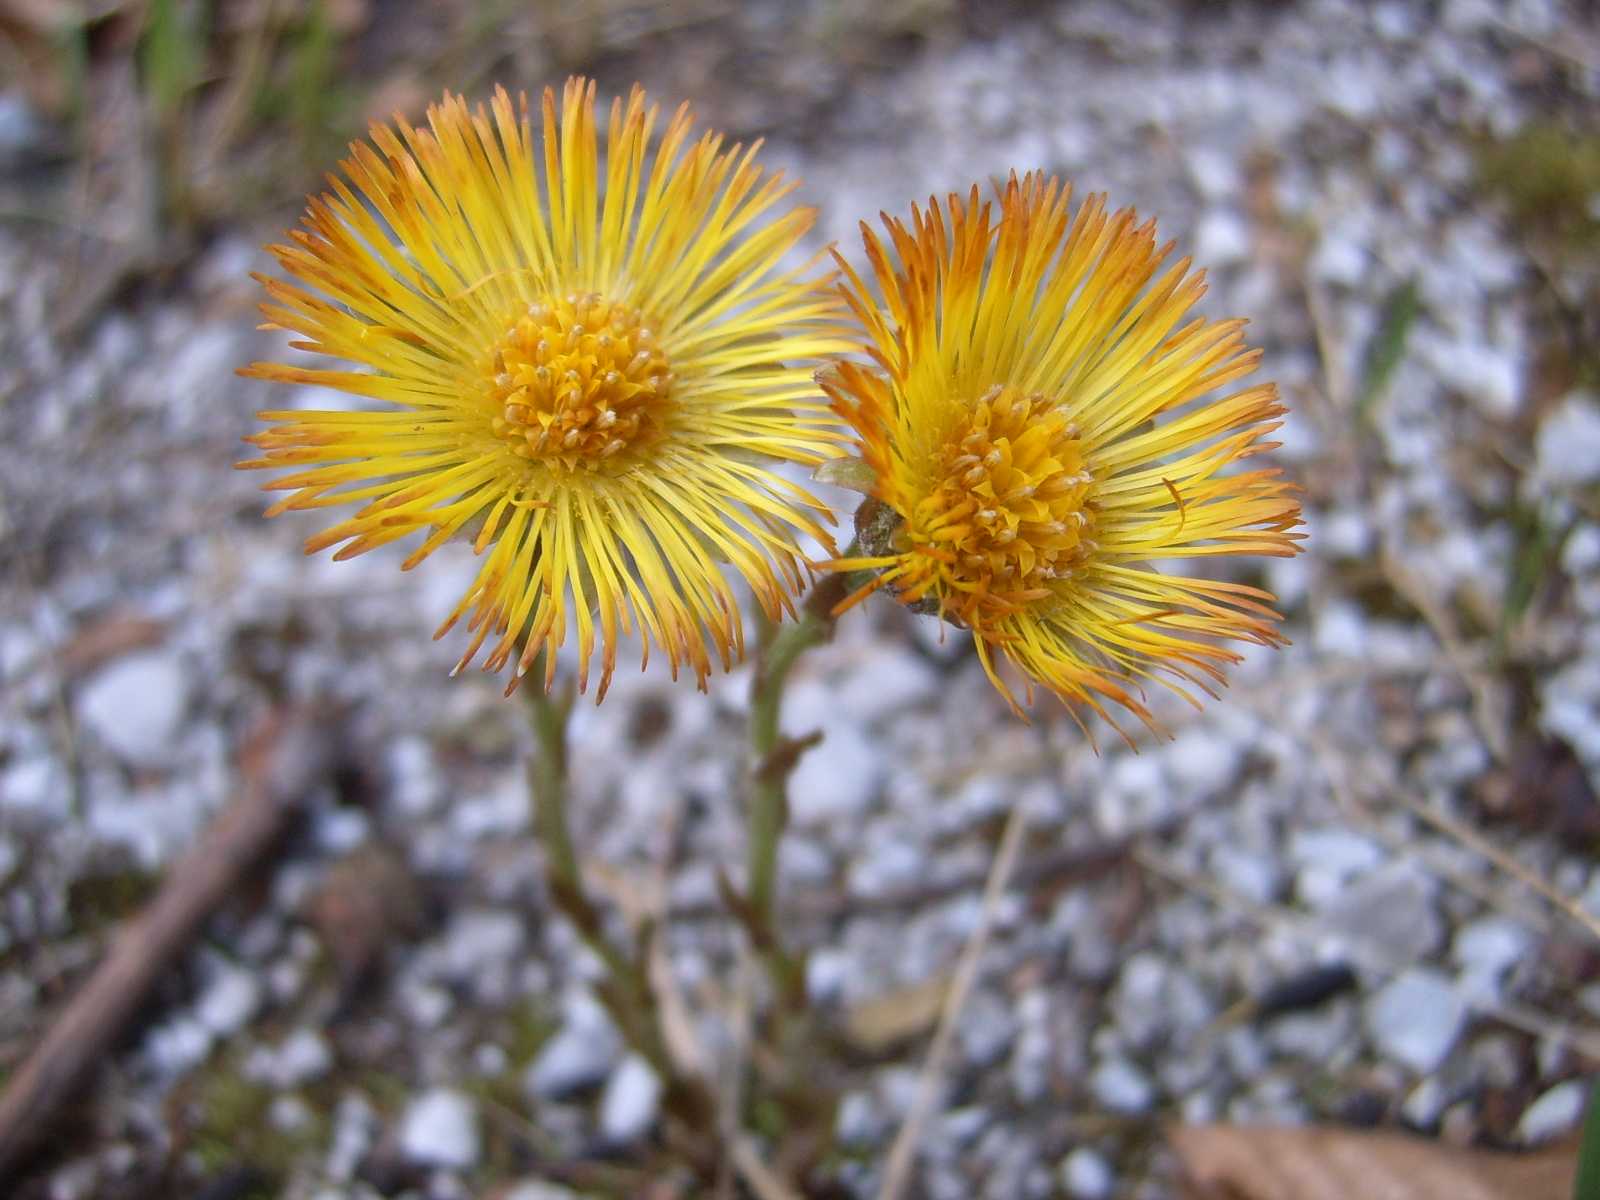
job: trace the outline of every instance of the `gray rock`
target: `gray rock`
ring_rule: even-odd
[[[78,719],[120,758],[132,765],[146,767],[162,765],[171,759],[189,695],[185,675],[176,655],[162,649],[125,655],[97,673],[82,690],[77,703]]]
[[[1416,961],[1435,951],[1444,935],[1444,925],[1435,901],[1436,884],[1410,862],[1396,862],[1361,878],[1340,889],[1322,905],[1319,915],[1321,926],[1359,953],[1375,953],[1381,961],[1399,963]]]
[[[647,1061],[638,1055],[629,1055],[608,1080],[600,1101],[599,1124],[601,1136],[609,1145],[628,1145],[644,1136],[655,1123],[663,1084]]]
[[[1429,1074],[1442,1063],[1461,1034],[1468,1015],[1468,1006],[1461,994],[1448,978],[1433,969],[1417,967],[1404,971],[1367,1000],[1364,1013],[1368,1035],[1380,1054],[1419,1074]]]
[[[1120,973],[1111,998],[1110,1011],[1130,1046],[1141,1049],[1149,1048],[1170,1026],[1167,992],[1171,971],[1167,962],[1158,955],[1146,952],[1138,954],[1129,959]]]
[[[400,1122],[398,1140],[400,1153],[408,1161],[424,1165],[467,1170],[477,1164],[481,1151],[477,1109],[472,1100],[460,1092],[441,1088],[428,1091],[413,1099],[405,1109]]]
[[[1347,1003],[1335,1002],[1313,1010],[1284,1014],[1265,1024],[1264,1033],[1267,1042],[1276,1053],[1309,1062],[1324,1064],[1350,1043],[1355,1032],[1352,1009]]]
[[[1546,1091],[1525,1110],[1517,1125],[1516,1136],[1523,1144],[1532,1145],[1547,1141],[1564,1133],[1576,1125],[1583,1115],[1591,1081],[1572,1079],[1559,1084]]]

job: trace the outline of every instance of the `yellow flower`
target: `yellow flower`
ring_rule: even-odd
[[[803,532],[831,547],[819,502],[773,469],[782,462],[813,464],[835,452],[842,435],[801,361],[840,350],[840,305],[826,278],[782,263],[814,222],[813,210],[781,205],[795,185],[755,164],[759,143],[745,149],[709,132],[694,140],[686,104],[667,123],[653,157],[648,152],[658,113],[639,88],[612,105],[602,163],[591,82],[571,79],[560,100],[544,91],[541,145],[526,100],[497,91],[489,112],[447,94],[422,127],[375,125],[308,209],[290,244],[269,248],[295,283],[265,278],[267,320],[304,338],[293,346],[359,364],[354,368],[254,364],[242,373],[270,381],[326,385],[378,403],[356,411],[261,412],[272,427],[250,438],[264,453],[242,467],[302,469],[265,486],[292,491],[268,513],[362,502],[358,512],[307,541],[307,553],[341,543],[338,560],[427,529],[404,570],[462,531],[473,535],[482,568],[438,635],[466,615],[473,636],[457,671],[491,638],[485,670],[517,663],[512,688],[543,646],[559,647],[575,624],[582,687],[598,635],[602,696],[614,668],[617,639],[638,625],[647,662],[652,641],[704,683],[715,652],[725,670],[744,647],[737,598],[721,567],[730,563],[774,619],[808,578],[798,539]]]
[[[1241,320],[1184,319],[1205,287],[1186,259],[1157,274],[1171,247],[1156,248],[1154,222],[1138,225],[1131,209],[1108,216],[1102,196],[1070,209],[1070,188],[1032,173],[1000,190],[998,218],[978,190],[912,211],[910,226],[885,216],[888,245],[863,223],[864,246],[882,301],[843,260],[845,296],[865,330],[870,366],[842,360],[818,375],[872,473],[871,495],[858,518],[862,554],[834,562],[834,569],[876,572],[841,608],[886,585],[905,603],[971,629],[985,672],[1015,710],[1019,702],[997,668],[997,654],[1034,682],[1109,719],[1108,700],[1155,726],[1139,692],[1142,680],[1156,677],[1194,701],[1189,685],[1211,694],[1237,655],[1221,642],[1281,643],[1269,594],[1242,584],[1163,574],[1155,561],[1210,555],[1295,554],[1300,506],[1275,469],[1228,470],[1273,445],[1263,440],[1282,410],[1269,383],[1214,398],[1210,394],[1255,368],[1260,353],[1244,349]]]

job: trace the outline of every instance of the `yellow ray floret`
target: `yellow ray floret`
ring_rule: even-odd
[[[429,109],[425,127],[374,125],[283,245],[269,248],[294,282],[263,277],[268,322],[301,336],[292,346],[356,364],[353,369],[256,363],[243,373],[270,381],[329,386],[378,403],[356,411],[267,411],[250,468],[296,468],[265,486],[290,492],[269,513],[359,503],[357,511],[309,540],[307,552],[341,544],[339,559],[424,531],[406,570],[454,535],[471,536],[482,568],[439,634],[464,617],[472,635],[459,670],[487,644],[486,670],[515,665],[512,686],[544,646],[560,646],[575,626],[582,686],[598,641],[601,696],[613,672],[618,637],[635,629],[698,679],[743,653],[739,608],[724,567],[743,577],[768,615],[779,617],[807,577],[801,534],[831,546],[819,502],[774,470],[780,463],[814,464],[835,453],[843,434],[814,388],[807,360],[841,351],[841,306],[825,275],[781,265],[813,223],[814,211],[785,204],[794,185],[756,165],[758,147],[725,146],[714,132],[693,139],[689,108],[679,108],[650,152],[659,113],[639,89],[612,104],[602,158],[592,82],[571,79],[559,101],[547,88],[538,114],[500,89],[488,109],[449,95]]]
[[[1013,708],[1021,707],[997,666],[1005,658],[1033,683],[1106,716],[1109,701],[1154,724],[1139,685],[1153,676],[1192,699],[1188,684],[1210,693],[1237,655],[1225,642],[1280,643],[1270,595],[1243,585],[1163,574],[1152,562],[1205,555],[1290,555],[1298,550],[1299,504],[1276,470],[1233,468],[1274,445],[1264,440],[1282,411],[1270,384],[1214,395],[1255,368],[1259,354],[1243,347],[1242,322],[1186,319],[1205,284],[1186,259],[1162,269],[1172,247],[1156,246],[1154,222],[1139,224],[1131,209],[1109,214],[1100,195],[1071,208],[1069,187],[1033,174],[1007,182],[994,205],[972,192],[912,210],[910,224],[883,216],[887,240],[861,225],[873,287],[844,262],[842,292],[864,331],[866,363],[839,361],[818,376],[873,475],[873,498],[861,515],[862,555],[834,561],[834,569],[873,573],[846,605],[883,586],[904,602],[971,629],[984,668]]]

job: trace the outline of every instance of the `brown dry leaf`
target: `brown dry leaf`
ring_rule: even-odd
[[[938,1021],[950,980],[949,975],[939,975],[925,982],[868,1000],[851,1008],[845,1016],[843,1033],[851,1046],[859,1052],[874,1057],[884,1054],[905,1043],[931,1032]]]
[[[1397,1134],[1330,1127],[1286,1128],[1210,1125],[1172,1127],[1167,1134],[1180,1159],[1186,1200],[1350,1200],[1353,1196],[1380,1200],[1569,1200],[1576,1164],[1576,1146],[1557,1147],[1531,1154],[1508,1154],[1469,1150]]]
[[[72,678],[89,673],[101,665],[127,652],[160,644],[165,638],[168,626],[163,622],[128,612],[114,612],[90,623],[77,631],[58,653],[57,660],[63,675]]]

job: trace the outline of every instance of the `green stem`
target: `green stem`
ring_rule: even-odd
[[[657,1009],[645,962],[622,951],[605,933],[601,914],[585,890],[568,814],[567,759],[567,721],[574,701],[570,692],[558,698],[547,694],[542,685],[542,657],[519,691],[525,698],[537,750],[527,765],[535,830],[546,853],[549,887],[555,905],[571,922],[585,943],[604,963],[608,979],[599,996],[632,1049],[647,1059],[667,1087],[669,1102],[675,1096],[698,1113],[701,1101],[693,1081],[685,1080],[675,1071],[655,1016]]]
[[[803,652],[830,639],[835,624],[831,610],[843,594],[843,579],[830,575],[815,587],[804,603],[797,620],[782,626],[763,625],[752,689],[750,734],[754,765],[748,816],[747,887],[748,924],[757,949],[770,974],[782,1009],[803,1007],[803,968],[782,951],[776,908],[778,851],[788,820],[787,781],[796,761],[812,742],[784,738],[779,730],[784,686]]]

